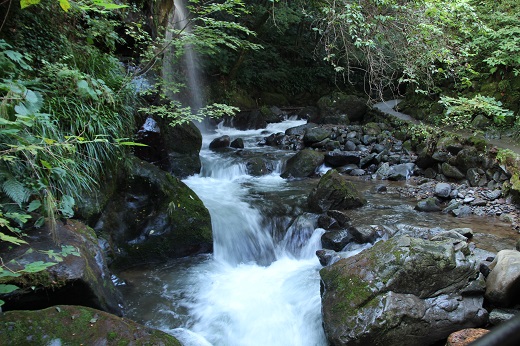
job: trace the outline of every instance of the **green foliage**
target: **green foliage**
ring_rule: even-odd
[[[159,106],[152,106],[140,108],[140,111],[148,114],[160,117],[164,119],[168,119],[170,126],[175,126],[191,122],[199,122],[206,118],[220,118],[224,116],[233,116],[240,110],[236,107],[230,106],[228,105],[215,103],[201,108],[195,113],[193,113],[191,108],[183,106],[179,101],[171,101]]]
[[[511,111],[502,107],[502,103],[494,98],[480,95],[477,95],[472,98],[461,97],[455,98],[444,96],[442,96],[439,102],[446,108],[444,123],[448,125],[452,125],[459,129],[469,128],[471,122],[476,115],[483,115],[492,120],[497,125],[502,125],[504,124],[514,117],[514,113]]]

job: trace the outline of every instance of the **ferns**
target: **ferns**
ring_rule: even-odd
[[[23,203],[28,202],[32,192],[28,189],[21,183],[17,180],[12,177],[3,182],[1,186],[3,192],[19,206],[21,207]]]

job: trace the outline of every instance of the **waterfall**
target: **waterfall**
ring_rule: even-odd
[[[180,101],[184,104],[189,105],[194,112],[204,106],[204,99],[202,89],[202,79],[199,66],[199,58],[194,46],[190,43],[186,43],[183,48],[183,53],[180,58],[180,61],[176,61],[176,55],[175,46],[170,47],[168,52],[165,53],[162,70],[164,81],[169,84],[178,82],[178,78],[179,74],[183,75],[186,86],[185,93],[181,93]],[[191,36],[193,28],[189,12],[186,5],[187,0],[174,0],[174,7],[169,16],[168,23],[168,28],[172,28],[176,30],[167,30],[165,35],[166,42],[170,42],[178,34],[185,38]],[[166,95],[171,99],[177,99],[180,97],[170,90],[166,90]]]

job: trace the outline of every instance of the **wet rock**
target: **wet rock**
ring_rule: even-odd
[[[247,173],[253,176],[262,176],[271,173],[271,171],[268,166],[266,161],[261,157],[253,157],[249,159],[248,159],[246,163],[246,165]]]
[[[285,134],[289,136],[294,136],[298,135],[299,136],[303,136],[307,130],[319,126],[317,125],[312,123],[309,123],[305,124],[290,128],[285,131]]]
[[[120,318],[102,311],[86,307],[62,305],[35,311],[10,311],[0,314],[0,339],[8,342],[9,345],[134,345],[148,345],[181,346],[180,342],[172,336],[161,331],[150,328],[127,319]]]
[[[327,215],[335,219],[341,227],[344,227],[349,224],[350,220],[350,219],[347,214],[339,210],[328,210],[327,213]]]
[[[265,144],[265,145],[272,146],[279,146],[284,144],[286,137],[287,136],[282,133],[274,133],[264,138]]]
[[[348,124],[349,122],[362,120],[368,109],[366,104],[366,100],[353,95],[348,95],[340,92],[336,92],[331,95],[325,96],[318,100],[317,105],[320,111],[320,118],[323,123]],[[339,116],[341,115],[345,115],[344,119],[338,119],[334,116]],[[339,120],[339,122],[333,122]]]
[[[360,168],[365,168],[365,169],[369,166],[373,164],[377,164],[378,163],[376,159],[377,155],[378,154],[373,153],[371,154],[369,154],[361,158],[359,165]]]
[[[451,229],[451,231],[454,231],[460,234],[469,239],[470,238],[472,238],[474,233],[472,229],[470,228],[453,228],[455,229]]]
[[[200,172],[201,168],[201,164],[199,154],[202,143],[202,136],[200,130],[191,122],[173,127],[165,124],[166,120],[162,119],[160,121],[162,132],[164,147],[167,154],[167,165],[164,169],[177,177],[181,179]]]
[[[377,193],[383,193],[387,191],[387,189],[386,185],[380,184],[379,184],[375,186],[374,191]]]
[[[267,121],[267,116],[258,109],[255,109],[250,111],[243,111],[239,112],[232,117],[230,119],[226,125],[231,126],[240,130],[258,129],[262,129],[266,127],[268,122]]]
[[[356,151],[330,151],[325,154],[325,163],[332,167],[338,167],[343,166],[349,164],[359,164],[361,158],[361,154]]]
[[[451,333],[462,328],[482,325],[487,319],[487,313],[482,307],[484,297],[476,295],[465,296],[458,293],[478,277],[478,267],[474,259],[464,255],[454,248],[450,241],[442,241],[434,242],[403,236],[380,242],[356,255],[339,261],[321,270],[322,286],[322,308],[324,328],[329,342],[333,345],[369,345],[402,346],[429,345],[446,338]]]
[[[366,174],[366,171],[362,169],[352,169],[348,174],[352,176],[362,176]]]
[[[212,250],[212,241],[211,222],[209,213],[202,202],[194,192],[180,180],[150,164],[136,159],[131,159],[122,179],[118,183],[117,194],[113,196],[105,208],[95,228],[97,233],[106,235],[113,247],[110,255],[114,257],[113,265],[125,267],[152,262],[163,261],[170,258],[176,258]]]
[[[393,181],[401,181],[409,179],[410,176],[413,175],[413,171],[415,167],[415,164],[411,163],[402,163],[404,164],[399,164],[391,166],[389,170],[387,179]]]
[[[332,218],[331,216],[325,215],[320,215],[318,219],[318,227],[328,230],[338,229],[341,227],[340,226],[336,219]]]
[[[463,217],[471,215],[472,212],[471,207],[464,205],[462,205],[457,208],[452,210],[451,213],[457,217]]]
[[[321,239],[323,248],[326,249],[332,250],[337,252],[340,251],[349,243],[354,239],[352,234],[346,228],[341,230],[336,230],[327,232],[322,235]]]
[[[219,149],[226,148],[230,146],[230,137],[226,135],[213,139],[209,146],[210,149]]]
[[[417,203],[414,209],[419,211],[426,212],[434,212],[441,211],[441,207],[438,205],[438,201],[435,197],[430,197]]]
[[[347,151],[355,151],[356,149],[356,144],[354,142],[349,140],[350,141],[346,141],[344,145],[344,150]]]
[[[442,198],[449,198],[452,188],[451,190],[451,185],[447,183],[439,183],[435,185],[435,190],[434,192],[435,196]]]
[[[502,193],[502,191],[498,189],[487,193],[486,196],[490,201],[493,201],[501,197]]]
[[[306,130],[303,139],[305,145],[309,146],[318,142],[322,141],[330,136],[331,132],[331,131],[322,127],[311,127]]]
[[[459,180],[465,178],[465,175],[457,168],[445,162],[441,165],[441,171],[443,175],[449,178],[451,178]]]
[[[244,147],[244,143],[242,138],[237,138],[230,143],[230,147],[239,149],[243,149]]]
[[[332,250],[322,249],[316,251],[316,254],[319,259],[321,265],[323,266],[327,266],[332,264],[338,261],[341,257],[334,251]]]
[[[506,309],[496,308],[491,311],[489,317],[489,322],[493,325],[498,325],[500,324],[508,321],[517,315],[520,311],[515,309]]]
[[[57,304],[71,304],[88,306],[120,315],[122,314],[123,303],[121,295],[113,285],[102,250],[98,244],[97,238],[93,229],[76,220],[68,220],[65,224],[58,222],[56,226],[56,234],[58,241],[78,250],[79,256],[69,255],[60,262],[39,273],[27,274],[17,277],[2,277],[2,283],[15,285],[21,288],[8,295],[0,295],[0,299],[5,300],[4,310],[42,309]],[[28,232],[31,238],[30,242],[31,248],[26,245],[21,245],[10,249],[5,242],[0,242],[0,252],[2,256],[2,263],[7,265],[11,270],[16,271],[22,268],[27,264],[40,261],[45,262],[57,262],[40,251],[53,251],[59,254],[62,250],[61,246],[57,245],[50,233],[49,229],[46,227]]]
[[[314,174],[316,170],[324,161],[324,154],[320,152],[308,149],[304,149],[297,153],[287,161],[286,166],[281,176],[283,178],[301,178],[310,176]]]
[[[488,183],[485,172],[482,169],[478,168],[471,168],[467,170],[466,176],[470,184],[470,186],[484,186]]]
[[[339,210],[353,209],[364,205],[366,202],[365,198],[358,192],[353,183],[347,180],[334,170],[329,170],[320,180],[316,188],[313,189],[308,198],[308,205],[311,210],[312,211],[321,213],[330,209]]]
[[[457,155],[456,158],[456,165],[459,170],[464,174],[471,168],[478,167],[480,163],[480,159],[478,151],[473,147],[471,147],[462,149]]]
[[[489,332],[490,331],[485,329],[479,328],[466,328],[468,329],[463,329],[455,332],[449,335],[448,340],[447,338],[446,346],[467,346]]]
[[[437,151],[433,153],[432,157],[434,160],[442,163],[443,162],[447,162],[450,156],[450,154],[446,152],[442,151]]]
[[[491,272],[487,278],[486,298],[495,305],[503,307],[509,307],[513,304],[519,302],[520,296],[520,252],[513,250],[501,250],[498,254],[490,266]]]
[[[355,242],[362,244],[367,243],[372,243],[376,241],[377,235],[376,230],[371,227],[367,227],[364,226],[360,227],[351,227],[348,229],[350,234],[352,234],[353,238],[354,238]]]

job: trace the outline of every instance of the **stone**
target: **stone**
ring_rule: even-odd
[[[387,179],[393,181],[401,181],[408,180],[413,174],[413,172],[415,168],[415,164],[413,163],[402,163],[404,164],[399,164],[391,166],[388,175]]]
[[[376,230],[371,227],[363,226],[361,227],[349,227],[349,233],[352,234],[353,238],[354,238],[355,242],[362,244],[367,243],[372,243],[376,241],[377,235]]]
[[[468,216],[472,214],[472,210],[471,207],[464,205],[462,205],[457,208],[452,210],[451,213],[457,217],[463,217]]]
[[[228,118],[224,125],[228,126],[233,127],[240,130],[261,129],[266,128],[267,124],[267,116],[258,109],[249,110],[241,111],[236,114],[232,117]]]
[[[328,210],[327,213],[327,215],[335,219],[340,226],[343,227],[344,227],[349,224],[350,220],[350,219],[346,213],[342,211],[338,210]]]
[[[226,135],[216,138],[210,142],[209,147],[211,149],[216,150],[214,149],[219,149],[226,148],[230,146],[230,137],[227,135]]]
[[[244,147],[244,143],[242,138],[237,138],[230,143],[230,147],[239,149],[243,149]]]
[[[305,124],[290,128],[285,131],[285,134],[289,136],[303,136],[307,130],[319,126],[316,124],[310,123],[306,123],[308,124]]]
[[[457,155],[456,158],[456,166],[464,175],[471,168],[478,167],[481,161],[478,151],[473,147],[471,147],[462,149]]]
[[[106,236],[111,245],[110,254],[114,259],[113,266],[124,268],[135,265],[161,261],[193,254],[208,252],[212,250],[212,230],[209,212],[193,190],[181,181],[168,173],[146,162],[134,158],[129,161],[121,178],[117,183],[117,192],[109,201],[94,228],[97,233]]]
[[[324,154],[320,152],[309,149],[304,149],[297,153],[287,161],[286,166],[284,170],[281,175],[282,178],[301,178],[310,176],[314,174],[316,170],[324,161]]]
[[[364,117],[368,109],[366,100],[356,96],[339,92],[335,92],[330,95],[324,96],[318,100],[317,105],[320,111],[320,120],[324,123],[330,123],[330,120],[340,120],[335,118],[334,116],[345,115],[345,119],[339,123],[347,124],[353,121],[361,121]]]
[[[337,252],[342,250],[347,244],[353,240],[352,234],[346,229],[341,229],[343,230],[339,230],[329,231],[324,233],[321,238],[322,243],[322,247],[325,249],[332,250]]]
[[[472,229],[470,228],[453,228],[455,229],[451,229],[451,231],[454,231],[460,234],[469,239],[470,238],[472,238],[474,233]]]
[[[320,180],[316,188],[313,189],[307,199],[308,205],[311,211],[321,213],[330,209],[339,210],[353,209],[354,208],[360,207],[366,204],[366,200],[359,191],[358,192],[353,183],[347,180],[334,170],[329,170]]]
[[[76,220],[66,220],[66,223],[58,222],[55,229],[56,240],[77,250],[79,256],[71,255],[66,256],[62,261],[40,272],[32,274],[27,274],[17,277],[3,277],[1,283],[19,286],[21,288],[7,295],[0,294],[0,299],[5,301],[3,310],[20,310],[45,308],[57,304],[79,304],[102,310],[119,315],[123,314],[123,301],[120,293],[112,283],[111,278],[103,252],[93,229]],[[28,231],[30,238],[30,246],[23,244],[9,249],[8,243],[0,241],[0,251],[3,263],[13,271],[23,268],[26,264],[40,261],[45,262],[57,262],[40,251],[52,251],[59,253],[63,250],[51,235],[48,226]]]
[[[474,257],[463,255],[460,251],[455,249],[451,241],[432,241],[401,236],[375,243],[374,246],[348,258],[341,259],[335,263],[320,270],[321,281],[323,326],[330,345],[371,345],[400,346],[430,345],[446,338],[453,332],[464,328],[482,326],[487,320],[487,311],[482,307],[483,301],[482,295],[463,295],[459,292],[471,285],[478,276],[478,266]]]
[[[487,278],[486,298],[492,303],[501,307],[509,307],[516,303],[520,302],[520,252],[515,250],[500,250],[490,266],[491,271]]]
[[[141,325],[128,319],[124,319],[99,310],[81,306],[74,306],[60,305],[41,310],[31,311],[8,311],[0,314],[0,340],[6,341],[8,345],[138,345],[181,346],[182,344],[174,337],[164,332]]]
[[[466,328],[468,329],[463,329],[455,332],[449,335],[448,340],[447,338],[446,346],[466,346],[470,344],[489,332],[490,331],[485,329],[479,328]]]
[[[449,178],[457,179],[459,180],[465,178],[465,176],[458,168],[451,165],[445,162],[441,164],[441,171],[443,175]]]
[[[495,308],[490,312],[489,317],[489,322],[493,325],[498,325],[508,321],[515,317],[516,315],[520,313],[520,311],[515,309],[509,309]]]
[[[362,176],[366,174],[366,171],[362,169],[352,169],[348,174],[352,176]]]
[[[335,251],[331,250],[324,249],[316,250],[316,254],[322,266],[327,266],[332,264],[336,262],[341,258]]]
[[[366,123],[363,127],[363,130],[364,134],[372,136],[376,136],[380,135],[382,131],[380,126],[379,125],[379,124],[372,122],[368,122],[370,123]]]
[[[253,157],[249,159],[248,159],[246,163],[246,165],[247,173],[253,176],[262,176],[271,173],[271,171],[269,168],[265,159],[261,157]]]
[[[361,154],[356,151],[330,151],[325,154],[325,158],[324,162],[328,165],[334,168],[342,166],[349,164],[359,164],[361,158]]]
[[[312,127],[307,129],[306,129],[305,133],[303,137],[303,141],[305,145],[309,146],[316,143],[320,142],[326,139],[331,135],[331,131],[322,127]]]
[[[466,174],[466,178],[467,178],[470,184],[470,186],[479,186],[481,187],[486,185],[488,181],[487,182],[486,173],[480,168],[469,168]]]
[[[434,192],[435,196],[442,198],[449,198],[452,190],[451,187],[451,185],[447,183],[437,183],[435,187],[435,191]]]
[[[438,201],[435,197],[430,197],[423,200],[419,201],[416,205],[414,209],[419,211],[426,212],[436,212],[441,211],[441,207],[438,205]]]
[[[486,197],[491,201],[493,201],[501,197],[502,193],[503,192],[499,189],[498,189],[491,191],[486,194]]]

